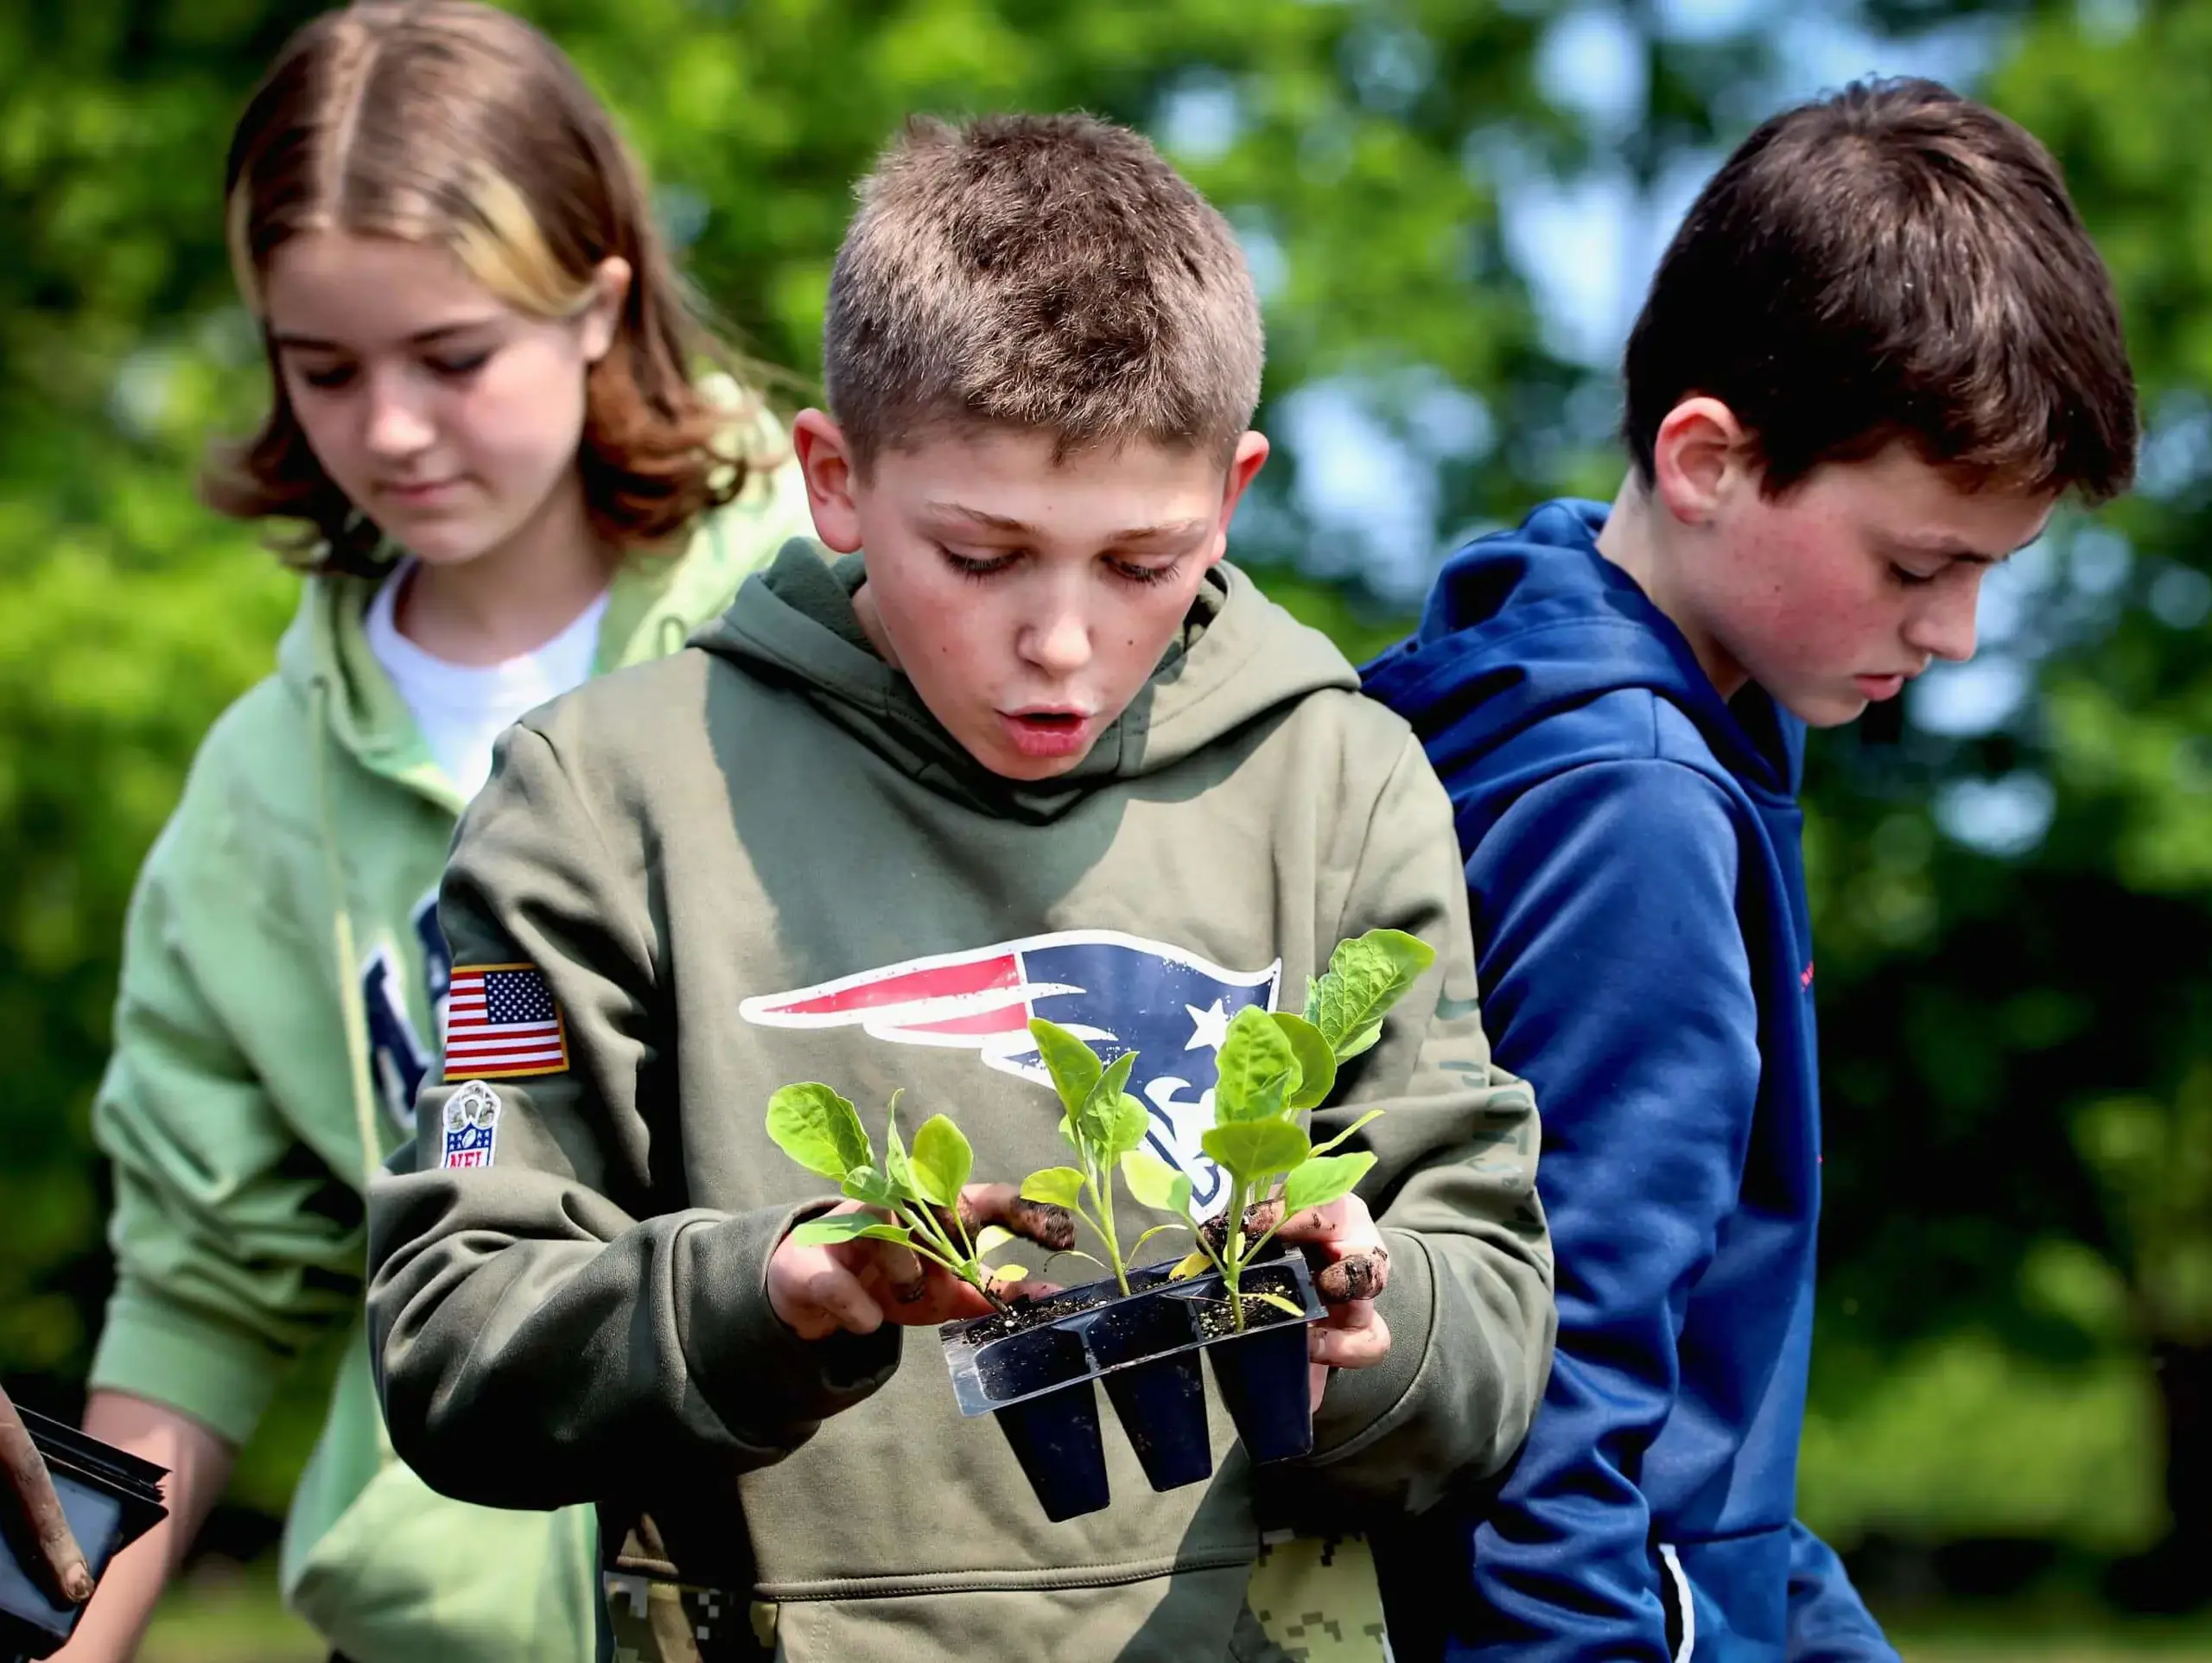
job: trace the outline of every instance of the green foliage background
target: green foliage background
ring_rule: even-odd
[[[2206,1544],[2212,1388],[2212,162],[2192,120],[2212,102],[2212,0],[1986,7],[1892,0],[1872,15],[1900,41],[1936,27],[1983,30],[1990,97],[2051,143],[2115,269],[2156,431],[2144,493],[2094,518],[2068,517],[2013,574],[1992,654],[2031,694],[1972,731],[1892,719],[1815,741],[1810,834],[1829,1096],[1825,1323],[1807,1449],[1806,1512],[1847,1544],[2022,1536],[2111,1556]],[[855,175],[906,111],[1084,106],[1159,132],[1249,239],[1268,300],[1268,425],[1301,390],[1330,384],[1402,442],[1409,492],[1434,479],[1434,547],[1560,489],[1611,493],[1607,379],[1552,349],[1500,226],[1499,197],[1514,179],[1612,166],[1644,187],[1746,131],[1776,74],[1771,10],[1690,29],[1651,0],[1586,0],[1631,32],[1645,88],[1643,120],[1618,131],[1556,94],[1539,53],[1569,8],[1548,0],[545,0],[527,6],[623,113],[701,285],[759,359],[812,375],[825,277]],[[129,885],[208,720],[266,668],[296,590],[252,538],[196,506],[190,476],[205,437],[246,423],[259,397],[258,346],[228,287],[217,196],[226,131],[264,61],[314,6],[245,0],[0,0],[0,1372],[31,1401],[71,1409],[108,1277],[86,1107],[102,1061]],[[1400,626],[1295,486],[1324,458],[1282,445],[1237,540],[1272,587],[1363,657]],[[311,1370],[239,1474],[242,1507],[277,1509],[314,1416]],[[1972,812],[1994,799],[2016,809],[2009,839]]]

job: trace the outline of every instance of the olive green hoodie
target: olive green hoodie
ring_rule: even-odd
[[[588,1657],[598,1604],[590,1514],[502,1514],[442,1500],[394,1461],[377,1411],[359,1325],[365,1175],[412,1131],[412,1094],[437,1049],[448,962],[435,926],[434,893],[463,798],[432,759],[397,690],[368,648],[363,625],[372,580],[310,579],[270,676],[219,718],[196,756],[181,802],[147,858],[130,911],[111,1059],[92,1108],[95,1138],[114,1164],[116,1200],[109,1233],[118,1270],[90,1381],[181,1410],[236,1445],[249,1438],[289,1362],[321,1334],[353,1328],[327,1423],[288,1520],[282,1571],[288,1601],[358,1663]],[[759,475],[739,500],[703,523],[682,557],[626,567],[616,580],[600,632],[601,669],[668,653],[806,517],[797,468]]]
[[[1013,1178],[1060,1160],[1057,1101],[978,1019],[1082,993],[1094,1031],[1177,1011],[1176,1050],[1141,1076],[1173,1145],[1185,1144],[1224,1003],[1296,1001],[1339,939],[1379,925],[1419,933],[1440,955],[1316,1126],[1386,1104],[1361,1139],[1379,1158],[1364,1190],[1391,1247],[1389,1362],[1333,1377],[1317,1412],[1315,1456],[1263,1478],[1291,1514],[1339,1526],[1429,1503],[1456,1474],[1496,1470],[1516,1447],[1541,1391],[1551,1326],[1548,1241],[1533,1190],[1537,1127],[1527,1088],[1492,1068],[1477,1013],[1462,881],[1446,799],[1404,723],[1361,696],[1345,660],[1225,565],[1211,574],[1182,638],[1131,707],[1070,775],[1021,785],[982,770],[866,644],[849,604],[861,562],[829,567],[796,544],[683,654],[560,699],[505,735],[493,780],[463,821],[440,902],[457,966],[506,969],[509,1019],[539,973],[560,1013],[537,1073],[426,1090],[416,1171],[399,1157],[372,1188],[371,1315],[386,1412],[398,1449],[441,1488],[497,1505],[601,1501],[609,1528],[649,1512],[664,1570],[774,1603],[780,1653],[798,1663],[925,1663],[973,1657],[1280,1658],[1243,1609],[1259,1531],[1253,1470],[1217,1411],[1213,1481],[1154,1494],[1118,1433],[1108,1434],[1111,1507],[1048,1524],[992,1422],[958,1417],[933,1332],[800,1341],[772,1314],[763,1279],[774,1244],[823,1189],[766,1139],[763,1108],[780,1084],[820,1079],[855,1100],[875,1126],[897,1086],[909,1123],[948,1110],[975,1143],[978,1178]],[[456,1095],[478,1156],[446,1166],[445,1108]]]

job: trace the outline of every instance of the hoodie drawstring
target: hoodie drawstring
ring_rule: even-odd
[[[314,736],[314,766],[321,833],[334,917],[333,929],[340,1005],[362,1165],[362,1193],[382,1166],[383,1152],[370,1075],[365,1008],[359,986],[353,923],[347,899],[329,782],[329,684],[320,674],[313,679],[310,718]]]

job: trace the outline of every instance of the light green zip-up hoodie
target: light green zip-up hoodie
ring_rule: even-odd
[[[353,1327],[325,1427],[287,1520],[281,1575],[288,1603],[356,1663],[589,1657],[598,1609],[595,1533],[588,1512],[499,1513],[439,1497],[392,1457],[372,1391],[360,1320],[365,1174],[411,1132],[413,1094],[437,1053],[449,964],[435,922],[435,894],[463,797],[437,766],[364,632],[373,580],[310,579],[271,676],[243,695],[214,725],[194,761],[181,803],[148,856],[130,908],[111,1059],[92,1109],[95,1139],[114,1163],[116,1196],[109,1236],[119,1268],[90,1382],[175,1407],[237,1444],[247,1439],[295,1355],[324,1331]],[[758,475],[738,500],[703,521],[681,557],[626,565],[615,579],[601,626],[595,671],[664,656],[724,606],[743,577],[807,522],[798,468]]]
[[[372,1313],[384,1399],[397,1445],[451,1491],[509,1506],[599,1501],[613,1529],[638,1520],[636,1567],[775,1606],[778,1652],[791,1663],[945,1663],[980,1658],[1287,1663],[1244,1604],[1263,1518],[1343,1530],[1431,1505],[1458,1475],[1494,1472],[1516,1448],[1541,1394],[1553,1330],[1548,1245],[1534,1187],[1538,1125],[1528,1088],[1492,1067],[1478,1011],[1463,880],[1447,798],[1405,723],[1366,699],[1344,657],[1225,565],[1208,577],[1180,643],[1081,765],[1057,780],[1019,784],[983,771],[868,645],[851,607],[858,562],[828,568],[804,544],[785,551],[685,653],[580,689],[512,727],[455,843],[440,904],[458,966],[478,968],[480,1079],[425,1089],[414,1171],[403,1155],[372,1186]],[[1313,1458],[1255,1474],[1217,1412],[1212,1482],[1154,1494],[1117,1431],[1106,1438],[1113,1505],[1064,1524],[1047,1523],[995,1426],[957,1415],[935,1336],[893,1328],[803,1342],[770,1310],[765,1269],[789,1223],[827,1189],[769,1141],[763,1107],[785,1082],[824,1080],[862,1104],[873,1127],[901,1086],[907,1129],[945,1109],[973,1139],[981,1178],[1012,1178],[1063,1159],[1058,1099],[1019,1060],[1027,1009],[1141,1043],[1156,1133],[1189,1165],[1229,1005],[1293,1003],[1340,939],[1384,925],[1421,935],[1439,955],[1313,1121],[1323,1136],[1373,1102],[1389,1111],[1357,1135],[1378,1158],[1363,1188],[1390,1245],[1388,1362],[1333,1377],[1317,1412]]]

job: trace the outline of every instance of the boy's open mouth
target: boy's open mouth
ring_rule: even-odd
[[[1873,701],[1880,701],[1898,695],[1909,678],[1902,674],[1885,675],[1859,675],[1853,679],[1861,695]]]
[[[1091,740],[1092,717],[1079,709],[1059,708],[1037,708],[997,714],[1015,748],[1024,756],[1043,759],[1058,758],[1079,753]]]

